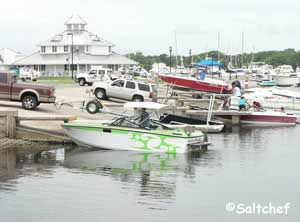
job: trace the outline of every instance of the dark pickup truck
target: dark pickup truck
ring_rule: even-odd
[[[0,73],[0,100],[17,101],[22,102],[22,108],[30,110],[34,109],[42,103],[54,103],[56,98],[54,95],[55,93],[55,88],[53,87],[34,84],[18,83],[15,75],[11,73]]]

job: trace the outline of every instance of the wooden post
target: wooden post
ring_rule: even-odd
[[[7,116],[7,137],[11,139],[15,139],[16,137],[16,118],[18,114],[17,111],[11,111],[13,112],[9,112]]]
[[[232,125],[239,125],[240,123],[240,116],[238,115],[233,115],[232,118]]]
[[[1,130],[4,134],[3,136],[7,137],[11,139],[17,138],[16,137],[16,121],[18,113],[17,111],[0,111],[1,125],[2,130]]]

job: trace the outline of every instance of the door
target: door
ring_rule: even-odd
[[[104,76],[105,78],[105,70],[98,70],[98,74],[95,80],[96,81],[101,81],[105,80]]]
[[[110,84],[109,90],[107,92],[107,96],[112,97],[119,98],[123,98],[124,89],[125,81],[123,80],[118,80],[114,81],[114,82]]]
[[[4,73],[0,73],[0,99],[2,99],[9,100],[10,98],[10,85],[8,83],[8,75]]]
[[[126,81],[125,87],[124,89],[124,93],[122,94],[123,98],[123,99],[130,100],[131,100],[134,94],[135,94],[136,86],[135,82],[131,81]]]
[[[88,73],[87,80],[85,81],[90,82],[94,82],[94,81],[96,78],[97,74],[97,70],[92,70]]]

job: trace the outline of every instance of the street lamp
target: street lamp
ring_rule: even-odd
[[[74,70],[73,57],[73,33],[72,32],[67,34],[72,36],[71,51],[71,75],[72,79],[74,79],[73,70]]]
[[[171,59],[173,58],[171,58],[172,52],[172,47],[170,45],[169,49],[170,55],[170,63],[169,61],[170,65],[169,63],[170,69],[170,75],[171,73],[171,67],[172,63]]]

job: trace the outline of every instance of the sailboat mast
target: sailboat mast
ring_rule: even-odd
[[[241,60],[241,69],[243,66],[243,64],[244,60],[243,62],[244,52],[244,32],[242,32],[242,47]]]
[[[175,34],[175,52],[176,56],[175,54],[176,64],[176,69],[178,66],[178,54],[177,41],[177,37],[176,30],[174,34]]]
[[[218,32],[218,61],[220,61],[220,32]]]

